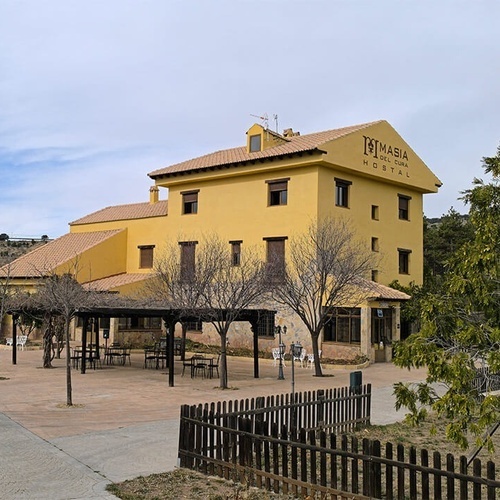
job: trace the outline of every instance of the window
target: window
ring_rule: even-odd
[[[270,181],[266,181],[269,187],[268,202],[268,206],[287,205],[287,191],[288,179],[279,179],[281,180]]]
[[[182,214],[196,214],[198,211],[198,195],[199,191],[192,191],[188,192],[184,192],[180,194],[182,194]]]
[[[151,268],[153,267],[153,263],[154,245],[149,245],[147,246],[139,246],[139,256],[140,260],[139,264],[139,268],[144,269]]]
[[[375,252],[378,252],[379,250],[379,239],[376,237],[372,237],[371,240],[371,250]]]
[[[274,282],[280,282],[283,280],[285,272],[285,238],[264,238],[267,242],[267,255],[266,270],[269,281]]]
[[[409,274],[409,258],[411,251],[411,250],[402,249],[398,249],[399,267],[399,274]]]
[[[180,277],[182,282],[191,281],[194,279],[195,273],[195,250],[197,242],[193,241],[194,242],[180,242],[179,244],[181,248],[180,268]]]
[[[352,183],[348,181],[337,179],[335,179],[335,202],[336,206],[348,208],[349,204],[349,187]]]
[[[378,270],[372,270],[371,273],[371,281],[376,282],[378,282]]]
[[[350,343],[359,344],[361,337],[361,308],[335,308],[324,328],[324,341],[327,342]]]
[[[198,320],[196,321],[187,321],[182,323],[183,327],[187,330],[185,331],[197,332],[202,333],[203,330],[202,325],[202,321]]]
[[[161,317],[123,317],[118,319],[118,330],[141,330],[145,329],[150,330],[154,329],[157,330],[161,329]]]
[[[371,219],[374,220],[379,220],[379,206],[376,205],[372,205],[371,208]]]
[[[274,313],[270,312],[263,312],[259,314],[257,326],[257,335],[261,337],[274,337]]]
[[[242,241],[241,240],[239,241],[230,241],[231,247],[231,265],[234,266],[239,266],[241,262],[241,245]]]
[[[409,220],[409,202],[411,198],[411,197],[406,196],[402,195],[398,195],[398,213],[399,219],[404,220]]]
[[[250,142],[249,146],[250,148],[250,152],[256,152],[261,151],[261,135],[253,135],[251,136],[250,137]]]

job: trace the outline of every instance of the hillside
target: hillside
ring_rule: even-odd
[[[9,239],[7,240],[0,240],[0,267],[16,259],[22,255],[29,252],[38,247],[45,244],[50,240],[46,239],[42,240],[28,239],[13,240]]]

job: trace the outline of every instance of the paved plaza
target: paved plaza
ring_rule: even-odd
[[[72,369],[73,408],[66,407],[66,380],[65,359],[54,360],[54,369],[42,369],[42,351],[30,350],[17,352],[17,365],[11,365],[11,349],[3,346],[0,352],[0,493],[0,499],[46,499],[55,500],[116,498],[105,491],[107,484],[176,468],[180,405],[263,396],[291,392],[291,369],[289,361],[284,369],[285,380],[277,380],[278,370],[271,360],[260,360],[260,379],[253,379],[253,359],[228,357],[229,389],[223,391],[218,388],[218,379],[191,378],[188,372],[181,378],[182,362],[175,360],[175,387],[169,387],[167,370],[143,369],[144,357],[142,351],[132,352],[131,366],[106,366],[83,374]],[[404,415],[395,411],[391,385],[397,381],[415,381],[424,379],[425,370],[410,371],[398,369],[391,364],[380,363],[362,369],[363,384],[372,383],[372,424],[383,424],[401,420]],[[302,391],[348,386],[353,369],[325,368],[326,377],[314,377],[312,369],[295,367],[295,391]]]

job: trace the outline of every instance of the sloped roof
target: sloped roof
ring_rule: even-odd
[[[69,261],[84,252],[119,233],[124,230],[109,230],[107,231],[76,233],[69,233],[29,252],[8,264],[0,268],[0,273],[15,278],[41,277],[50,272],[55,268]]]
[[[245,146],[219,151],[156,170],[148,174],[151,178],[160,177],[167,177],[174,174],[194,171],[206,168],[227,166],[245,162],[271,158],[286,155],[316,150],[322,145],[328,142],[342,137],[381,122],[382,121],[376,121],[358,125],[303,135],[293,136],[285,138],[287,142],[258,152],[247,152],[247,147]]]
[[[86,289],[100,292],[112,290],[121,286],[127,285],[142,281],[151,278],[152,275],[148,273],[125,273],[117,275],[104,278],[86,283],[82,286]]]
[[[123,220],[137,219],[164,216],[168,214],[168,200],[163,200],[155,203],[149,203],[149,202],[109,206],[85,216],[70,223],[70,225],[85,224]]]
[[[379,283],[365,280],[362,280],[361,287],[365,290],[369,292],[371,299],[376,300],[394,300],[399,301],[410,300],[412,297],[405,293],[387,286],[383,285]]]

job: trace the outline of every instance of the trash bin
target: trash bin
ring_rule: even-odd
[[[351,390],[358,389],[362,384],[362,372],[360,371],[355,371],[350,373],[350,386]]]

